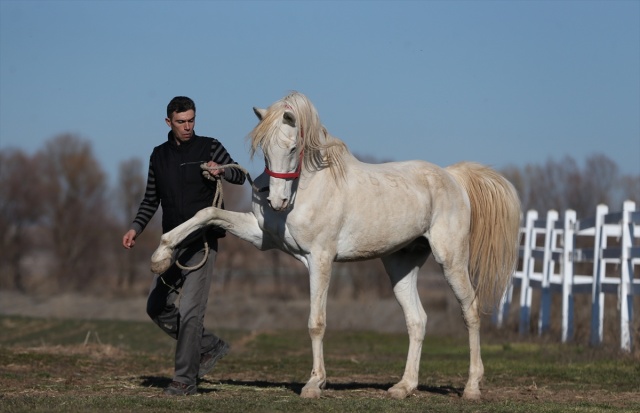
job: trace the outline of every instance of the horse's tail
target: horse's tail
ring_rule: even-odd
[[[508,180],[491,168],[476,163],[462,162],[446,168],[466,190],[470,200],[471,214],[469,272],[482,310],[493,310],[498,304],[510,282],[511,276],[515,270],[518,257],[520,214],[520,203],[516,190]]]

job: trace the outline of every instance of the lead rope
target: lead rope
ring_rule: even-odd
[[[216,181],[216,191],[212,205],[217,208],[221,208],[223,201],[223,188],[221,176],[214,176],[209,173],[209,170],[214,170],[230,168],[238,169],[243,172],[251,185],[253,190],[257,192],[263,192],[269,187],[261,188],[256,187],[247,170],[238,164],[219,165],[215,167],[207,167],[204,163],[200,166],[203,171],[203,176],[209,180]],[[202,235],[204,246],[204,255],[202,261],[194,266],[190,267],[184,266],[176,259],[176,266],[182,270],[191,271],[196,270],[202,267],[208,259],[209,251],[209,246],[204,231]]]

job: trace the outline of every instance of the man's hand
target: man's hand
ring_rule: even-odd
[[[131,229],[123,236],[122,241],[123,246],[127,249],[131,249],[135,244],[135,239],[137,235],[136,231],[132,229]]]
[[[211,176],[216,177],[224,174],[224,169],[216,169],[214,168],[221,166],[213,161],[209,161],[206,165],[205,167]]]

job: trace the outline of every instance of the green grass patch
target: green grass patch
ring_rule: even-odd
[[[312,365],[310,340],[307,331],[273,331],[255,332],[228,330],[216,332],[230,342],[232,350],[210,375],[199,383],[199,395],[183,398],[162,397],[161,390],[170,382],[173,372],[173,341],[150,322],[64,320],[0,317],[0,411],[5,412],[165,412],[186,411],[249,412],[530,412],[640,412],[640,362],[632,356],[604,349],[529,341],[492,342],[490,337],[483,340],[484,380],[482,384],[483,398],[480,402],[467,402],[460,397],[467,378],[469,348],[466,338],[427,337],[423,346],[419,389],[405,400],[389,400],[385,390],[399,380],[404,370],[408,341],[406,334],[329,331],[323,341],[328,383],[321,400],[300,399],[299,392],[308,378]]]

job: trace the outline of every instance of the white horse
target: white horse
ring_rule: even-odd
[[[420,354],[428,320],[415,287],[418,271],[431,253],[442,268],[445,276],[460,304],[469,335],[470,355],[469,377],[464,390],[464,398],[478,399],[481,393],[479,386],[484,371],[480,353],[480,310],[497,305],[508,284],[517,260],[520,203],[514,187],[504,178],[490,168],[473,163],[460,163],[443,169],[431,163],[417,161],[369,164],[358,161],[340,140],[330,135],[321,123],[315,108],[304,95],[294,92],[265,109],[253,108],[260,121],[250,134],[253,156],[260,148],[264,154],[266,169],[256,182],[268,185],[268,192],[253,191],[252,212],[240,213],[211,207],[201,210],[191,219],[162,236],[160,244],[152,258],[152,272],[162,273],[171,265],[174,248],[193,231],[210,225],[222,228],[262,250],[278,248],[301,261],[308,268],[310,279],[310,309],[308,328],[312,343],[313,365],[310,378],[300,393],[302,397],[318,398],[326,382],[323,352],[323,338],[326,326],[326,303],[333,261],[342,262],[381,258],[391,281],[394,293],[404,313],[410,341],[403,378],[388,391],[393,398],[405,398],[418,387]]]

